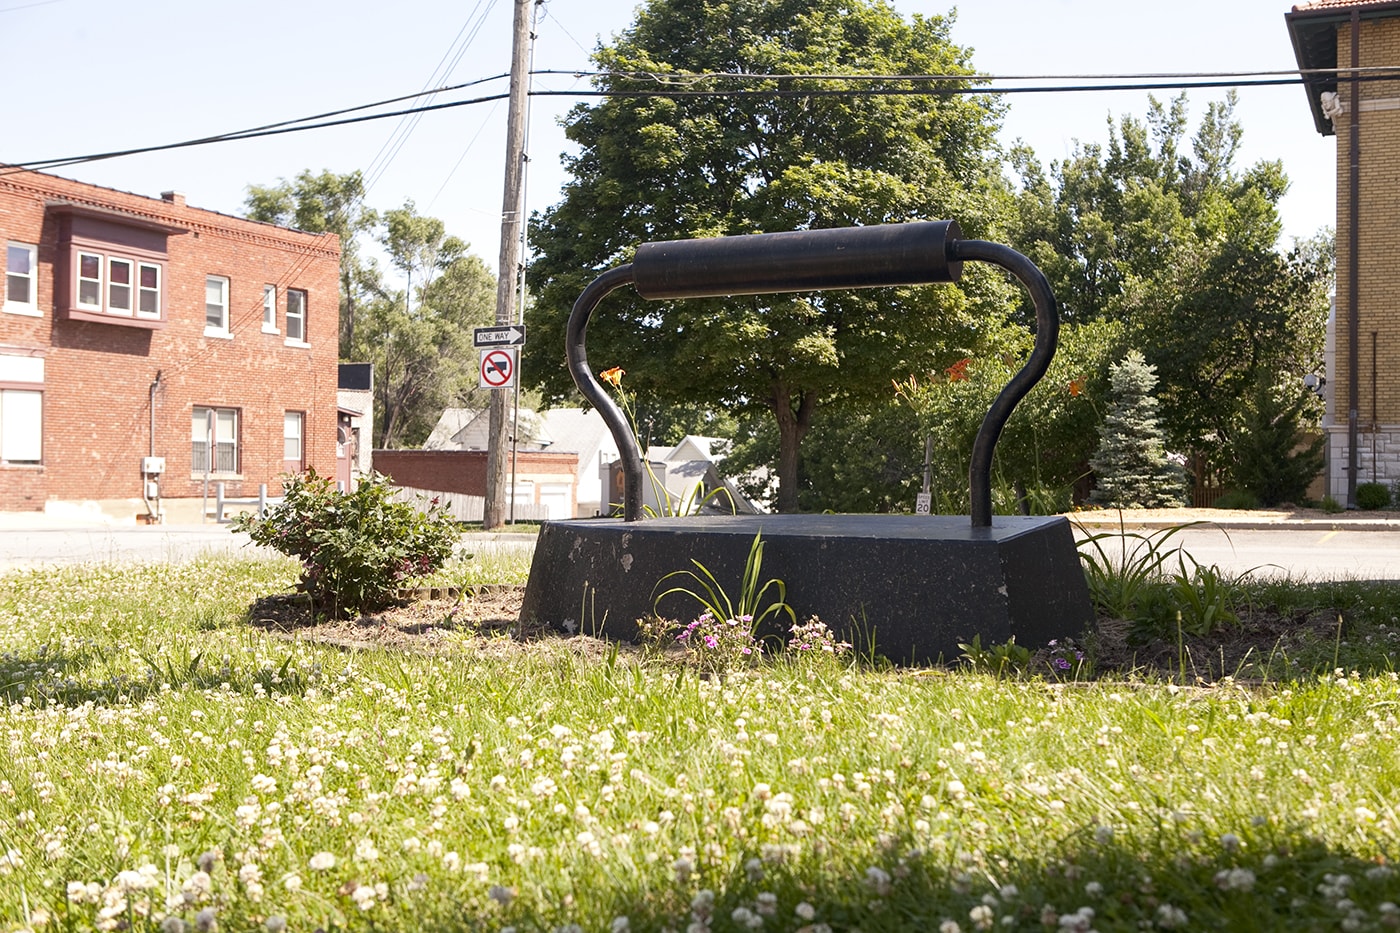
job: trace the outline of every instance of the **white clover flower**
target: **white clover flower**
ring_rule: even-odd
[[[264,925],[265,930],[269,933],[284,933],[287,927],[287,922],[285,918],[279,915],[272,915],[267,918]]]
[[[516,894],[515,889],[497,884],[492,886],[488,891],[488,897],[504,907],[508,906],[514,898]]]
[[[756,897],[756,910],[758,914],[765,916],[772,916],[776,914],[778,898],[773,892],[760,892]]]
[[[630,921],[628,917],[624,916],[618,916],[613,919],[610,925],[610,933],[629,933],[630,929]]]
[[[752,857],[745,862],[744,868],[746,876],[750,882],[756,883],[762,880],[764,876],[764,869],[762,861],[756,857]]]
[[[1183,927],[1189,921],[1185,911],[1168,903],[1164,903],[1158,906],[1155,920],[1158,927],[1164,929],[1175,929]]]
[[[195,926],[199,933],[215,933],[218,927],[217,918],[215,911],[209,908],[205,908],[197,913],[195,920]]]
[[[281,882],[284,889],[289,892],[296,892],[302,889],[303,883],[302,879],[299,874],[293,873],[288,873],[282,877]]]
[[[160,926],[161,933],[185,933],[186,925],[182,919],[173,915],[171,915],[164,918]]]
[[[371,839],[367,837],[362,839],[356,844],[355,857],[356,861],[372,862],[377,860],[381,854]]]
[[[362,912],[366,912],[370,910],[375,906],[376,898],[376,891],[372,886],[366,885],[358,885],[351,893],[351,897],[355,901],[357,906]]]
[[[1001,887],[999,891],[1000,897],[1004,900],[1012,900],[1018,897],[1020,892],[1017,886],[1013,884],[1006,884]]]
[[[1085,884],[1084,889],[1087,896],[1094,898],[1098,898],[1102,896],[1104,889],[1102,884],[1097,881],[1091,881]]]
[[[884,896],[889,893],[891,886],[891,877],[889,873],[878,867],[872,866],[867,869],[865,877],[866,883],[878,896]]]
[[[1219,839],[1220,845],[1228,852],[1234,852],[1240,847],[1240,839],[1235,833],[1225,833]]]
[[[957,922],[951,919],[944,919],[940,924],[938,929],[939,933],[961,933],[961,927]]]
[[[1100,825],[1095,828],[1094,835],[1095,841],[1101,845],[1105,845],[1113,841],[1114,835],[1114,830],[1112,826],[1106,825]]]
[[[976,928],[982,930],[989,929],[994,925],[995,917],[995,912],[991,907],[985,904],[981,904],[973,907],[969,912],[969,918],[973,923]]]
[[[1242,868],[1235,868],[1217,872],[1214,878],[1216,885],[1225,891],[1242,891],[1247,892],[1253,890],[1257,878],[1251,870]]]
[[[682,855],[673,862],[672,866],[677,883],[683,883],[687,881],[695,869],[695,864],[692,858],[688,856]]]
[[[333,869],[337,863],[337,859],[332,853],[325,851],[320,851],[312,856],[309,861],[309,867],[315,871],[327,871]]]
[[[794,910],[795,916],[799,919],[805,921],[810,921],[814,919],[816,915],[815,908],[809,903],[804,901],[797,904]]]

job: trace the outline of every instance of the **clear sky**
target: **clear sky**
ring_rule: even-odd
[[[0,162],[25,162],[189,139],[318,114],[508,72],[513,0],[399,0],[391,4],[341,0],[0,0],[0,33],[9,85],[0,144]],[[56,174],[146,195],[181,190],[193,206],[240,214],[247,185],[275,183],[304,169],[367,173],[370,205],[384,210],[412,200],[421,212],[440,217],[494,268],[498,252],[507,107],[504,100],[425,113],[411,129],[398,119],[67,166]],[[1283,70],[1296,67],[1283,18],[1291,5],[1277,0],[1178,0],[1166,5],[1114,0],[965,0],[958,11],[952,38],[974,50],[973,62],[983,73],[1020,75]],[[1287,240],[1335,223],[1335,139],[1316,134],[1302,87],[1242,88],[1237,112],[1245,131],[1239,164],[1281,159],[1293,186],[1281,205]],[[1072,153],[1075,141],[1103,141],[1107,116],[1146,114],[1146,91],[1013,96],[1002,139],[1024,139],[1045,163]],[[587,70],[590,50],[630,24],[634,0],[546,0],[536,29],[535,70]],[[567,97],[534,97],[531,108],[527,201],[530,212],[554,204],[567,177],[558,158],[567,145],[556,120],[577,100]],[[587,81],[565,74],[536,77],[534,90],[587,89]],[[937,0],[894,0],[901,13],[946,14],[953,7]],[[440,101],[506,93],[503,79],[440,97]],[[1222,91],[1194,91],[1190,99],[1193,122]]]

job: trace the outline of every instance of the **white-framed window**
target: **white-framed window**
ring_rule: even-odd
[[[104,308],[102,299],[103,289],[103,277],[104,255],[80,250],[77,254],[76,306],[84,310],[102,312]]]
[[[9,241],[6,245],[5,286],[3,310],[8,313],[36,316],[40,315],[37,293],[37,246]]]
[[[163,314],[161,303],[162,270],[159,264],[138,262],[138,291],[137,316],[153,319],[160,319]]]
[[[129,316],[133,313],[134,283],[133,278],[134,264],[131,260],[117,257],[108,257],[107,279],[108,283],[107,296],[107,313]]]
[[[305,413],[298,411],[285,411],[284,416],[284,460],[286,469],[300,471],[304,462],[304,441]]]
[[[192,414],[192,474],[238,474],[238,437],[239,413],[237,409],[194,406]]]
[[[307,294],[304,290],[286,289],[287,306],[286,315],[286,340],[290,343],[305,344],[307,340]]]
[[[67,289],[72,293],[64,313],[82,320],[132,324],[142,327],[157,326],[164,321],[162,292],[163,284],[163,266],[161,262],[142,258],[140,253],[123,253],[74,246],[63,261],[69,264]]]
[[[7,464],[38,464],[42,462],[42,389],[0,388],[0,462]]]
[[[262,332],[274,334],[278,333],[276,314],[276,305],[277,287],[272,284],[264,284],[263,289],[263,313]]]
[[[230,336],[229,321],[229,281],[226,277],[210,275],[206,277],[206,314],[205,335],[210,336]]]

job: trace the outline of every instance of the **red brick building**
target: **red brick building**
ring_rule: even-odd
[[[338,240],[189,207],[178,192],[149,198],[33,172],[9,172],[0,166],[0,410],[0,511],[51,510],[67,504],[95,505],[118,519],[165,511],[176,520],[199,520],[203,498],[221,481],[229,498],[255,497],[262,483],[277,496],[281,474],[310,467],[332,477],[337,469]]]

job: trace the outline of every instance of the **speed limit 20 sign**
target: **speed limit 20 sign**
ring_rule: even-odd
[[[517,347],[498,347],[486,350],[480,355],[479,376],[479,387],[492,389],[513,387],[516,383],[518,364]]]

